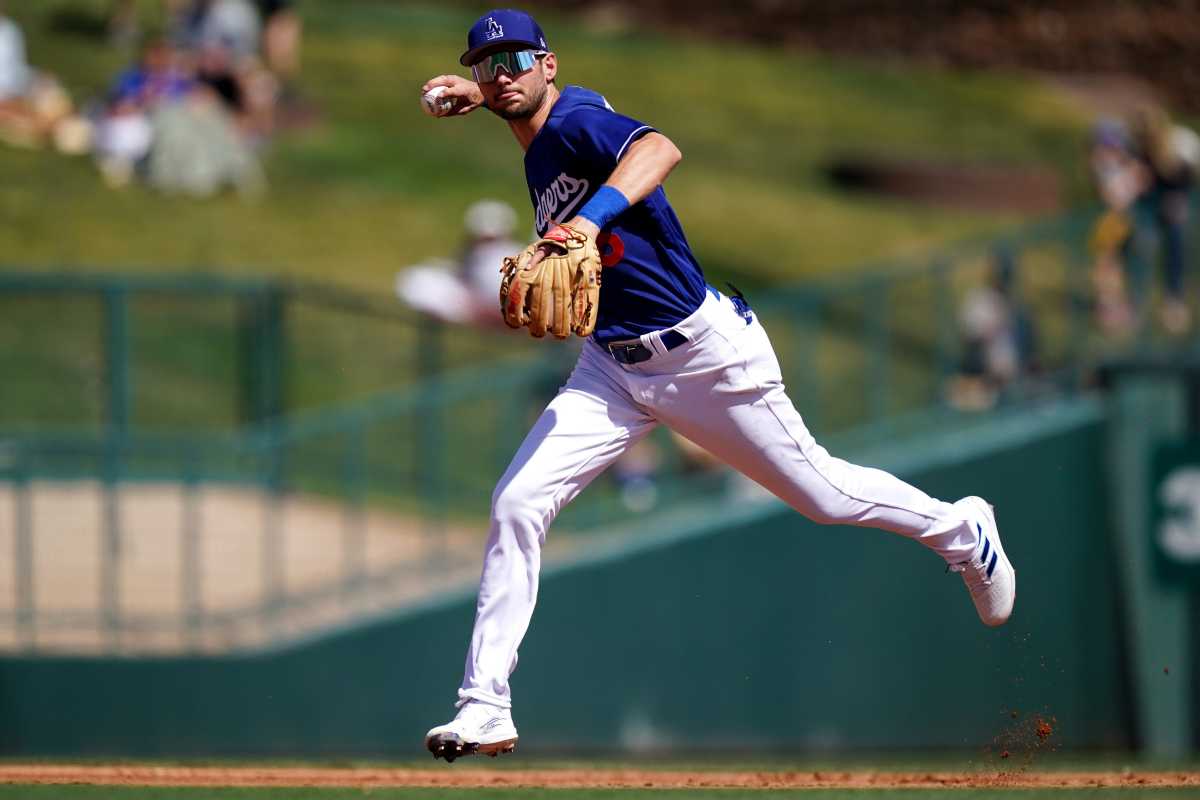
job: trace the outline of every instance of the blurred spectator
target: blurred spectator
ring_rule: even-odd
[[[297,128],[310,125],[319,118],[319,111],[313,103],[302,95],[297,84],[300,72],[303,27],[302,20],[291,0],[257,0],[263,23],[262,51],[266,66],[278,84],[278,100],[274,121],[277,126],[285,128]]]
[[[147,180],[151,186],[168,193],[182,193],[200,197],[209,196],[227,188],[249,197],[260,195],[266,186],[265,177],[255,153],[233,119],[209,90],[201,87],[190,93],[185,102],[161,105],[153,115],[154,143],[147,161]]]
[[[1128,296],[1125,268],[1126,254],[1132,240],[1133,226],[1130,210],[1132,203],[1143,191],[1148,179],[1145,169],[1135,156],[1128,129],[1120,120],[1102,119],[1094,125],[1091,133],[1088,154],[1088,166],[1093,185],[1105,208],[1091,230],[1089,244],[1094,256],[1092,277],[1096,300],[1096,315],[1100,327],[1107,332],[1118,333],[1130,330],[1134,322],[1134,312]]]
[[[481,200],[468,207],[464,219],[466,242],[457,260],[439,259],[410,267],[397,275],[395,285],[398,296],[411,306],[446,322],[485,325],[501,324],[499,306],[500,268],[504,257],[514,255],[525,246],[511,238],[517,219],[516,212],[507,204],[493,200]]]
[[[155,40],[145,47],[139,62],[119,75],[112,89],[103,115],[96,125],[95,156],[103,174],[111,186],[123,186],[131,180],[137,167],[143,163],[151,150],[154,138],[152,116],[162,104],[182,101],[194,88],[195,83],[179,62],[177,54],[166,40]]]
[[[256,195],[265,187],[265,179],[252,147],[257,130],[252,99],[231,64],[231,51],[215,40],[195,54],[180,52],[167,38],[148,43],[137,63],[116,77],[103,112],[96,124],[95,158],[108,184],[121,187],[140,174],[153,187],[165,192],[207,196],[229,187],[245,195]]]
[[[203,44],[195,53],[195,75],[197,82],[209,89],[231,115],[240,116],[247,111],[248,101],[235,67],[232,52],[216,41]]]
[[[967,294],[960,309],[960,324],[963,336],[964,354],[959,374],[950,385],[950,401],[955,407],[965,410],[980,410],[992,407],[1004,389],[1018,378],[1036,369],[1036,333],[1032,316],[1019,297],[1016,265],[1010,250],[1000,249],[995,252],[987,284],[974,289]]]
[[[110,98],[112,104],[128,104],[144,111],[153,110],[159,103],[179,101],[192,90],[194,83],[191,75],[180,62],[179,56],[166,39],[157,39],[146,45],[138,63],[121,73],[115,81]]]
[[[37,147],[52,137],[56,146],[65,152],[77,153],[86,151],[90,138],[90,130],[74,113],[70,98],[54,76],[33,70],[27,62],[24,36],[15,21],[6,15],[4,1],[0,0],[0,139],[14,145]]]
[[[1160,109],[1147,109],[1137,115],[1134,126],[1136,153],[1150,174],[1146,195],[1159,231],[1164,284],[1164,294],[1160,314],[1163,327],[1171,334],[1183,334],[1191,325],[1191,313],[1185,299],[1183,283],[1185,267],[1187,225],[1190,213],[1189,194],[1200,166],[1200,141],[1194,131],[1180,125],[1173,124],[1168,115]]]
[[[290,0],[256,0],[262,19],[262,50],[267,66],[283,84],[286,91],[299,74],[301,41],[303,29],[301,19]]]
[[[277,79],[263,65],[259,57],[259,47],[263,29],[255,6],[248,0],[192,0],[186,3],[168,2],[168,10],[173,20],[174,40],[181,49],[192,56],[197,80],[211,89],[234,117],[243,133],[256,144],[270,135],[275,126],[275,107],[279,91]]]
[[[24,38],[20,29],[12,19],[7,16],[3,3],[0,1],[0,100],[24,97],[34,75],[26,62]]]
[[[258,55],[261,32],[261,23],[257,10],[249,0],[194,0],[184,3],[168,1],[168,11],[172,16],[172,24],[176,44],[186,51],[198,51],[206,47],[217,45],[231,53],[234,59]]]

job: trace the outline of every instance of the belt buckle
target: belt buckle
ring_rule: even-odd
[[[640,363],[647,360],[652,356],[652,352],[639,341],[622,343],[610,343],[607,348],[614,359],[620,363],[631,364]]]

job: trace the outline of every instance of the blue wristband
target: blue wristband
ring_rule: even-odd
[[[615,218],[630,206],[629,201],[622,192],[609,185],[603,185],[577,214],[596,224],[598,228],[603,229]]]

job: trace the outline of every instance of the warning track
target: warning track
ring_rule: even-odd
[[[709,788],[813,789],[982,788],[1163,788],[1200,787],[1200,772],[1040,772],[1030,771],[996,772],[770,771],[679,771],[623,768],[514,770],[453,766],[423,769],[272,767],[219,767],[12,764],[0,765],[0,784],[75,784],[192,787],[536,787],[558,789],[605,788],[651,788],[668,789]]]

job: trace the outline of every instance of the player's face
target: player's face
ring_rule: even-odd
[[[552,80],[556,71],[556,62],[553,52],[536,58],[531,67],[513,75],[506,69],[493,70],[493,79],[478,82],[489,110],[507,120],[527,119],[533,116],[545,101],[548,83]]]

